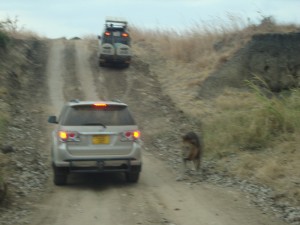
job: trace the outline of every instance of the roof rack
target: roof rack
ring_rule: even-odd
[[[105,20],[105,26],[108,27],[122,28],[126,28],[128,23],[126,19],[121,17],[113,17],[107,16]]]

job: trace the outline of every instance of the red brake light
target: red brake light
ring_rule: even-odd
[[[124,37],[129,37],[128,33],[122,33],[121,36]]]
[[[105,36],[110,36],[111,34],[111,32],[105,32],[105,34],[104,32]]]
[[[108,105],[104,103],[96,103],[92,105],[95,107],[106,107]]]
[[[131,133],[132,132],[129,131],[125,132],[125,136],[126,138],[130,138],[131,137]]]

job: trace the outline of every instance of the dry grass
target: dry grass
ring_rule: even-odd
[[[5,134],[7,128],[7,124],[10,118],[9,112],[9,108],[8,104],[7,104],[3,101],[1,101],[2,98],[6,96],[6,91],[4,96],[4,93],[1,97],[1,90],[5,91],[3,90],[6,90],[2,88],[0,84],[0,147],[1,145],[1,143],[2,135]],[[1,70],[0,72],[0,77],[1,75]]]
[[[172,30],[148,30],[132,27],[131,31],[134,43],[135,54],[151,65],[151,70],[157,74],[165,93],[171,97],[175,104],[191,117],[202,121],[206,152],[205,156],[219,160],[219,169],[229,172],[233,175],[271,186],[281,196],[287,197],[296,203],[300,204],[299,186],[300,182],[300,143],[299,139],[300,133],[300,90],[292,91],[286,96],[267,98],[259,92],[255,85],[248,83],[252,88],[252,92],[230,89],[226,89],[222,95],[209,101],[201,100],[197,98],[198,91],[204,79],[216,70],[220,69],[224,63],[230,60],[233,55],[249,41],[254,34],[269,33],[286,33],[300,30],[297,25],[279,25],[270,17],[264,17],[258,25],[232,17],[230,23],[217,27],[206,24],[197,24],[181,33],[177,33]]]
[[[214,71],[219,68],[225,63],[242,47],[249,41],[254,34],[272,32],[291,32],[300,28],[292,25],[277,25],[272,18],[267,17],[262,20],[260,24],[256,25],[235,16],[229,16],[228,23],[225,24],[217,20],[213,24],[203,23],[195,24],[184,31],[179,33],[173,30],[162,30],[158,29],[154,30],[140,29],[134,26],[130,28],[134,43],[133,48],[140,46],[145,50],[142,54],[148,55],[144,59],[151,63],[153,58],[157,58],[161,61],[157,71],[161,82],[164,86],[166,93],[173,96],[176,103],[182,109],[189,107],[191,100],[196,105],[202,106],[200,101],[196,100],[199,88],[204,80]],[[188,112],[196,117],[201,116],[198,111],[192,112]]]
[[[189,66],[194,66],[195,69],[207,69],[211,72],[213,70],[219,65],[225,62],[239,49],[247,42],[251,39],[252,35],[260,33],[290,32],[300,29],[293,25],[278,25],[272,18],[268,17],[263,18],[260,24],[256,25],[235,16],[231,16],[226,20],[230,22],[225,24],[221,21],[214,21],[212,24],[204,23],[195,24],[182,32],[178,32],[174,30],[162,30],[158,29],[154,30],[143,30],[133,26],[130,28],[133,39],[137,42],[145,41],[152,44],[162,55],[169,59],[189,64]]]
[[[286,96],[267,98],[255,89],[252,93],[239,92],[235,91],[228,91],[214,100],[214,107],[209,116],[205,117],[204,124],[206,147],[209,157],[220,158],[219,166],[225,170],[229,170],[233,175],[271,186],[275,191],[283,197],[287,197],[296,204],[300,204],[299,186],[300,182],[300,141],[298,137],[300,136],[300,90],[293,90]],[[234,155],[234,160],[228,163],[228,159],[232,159],[232,155]]]
[[[300,192],[299,188],[300,180],[300,167],[299,163],[300,159],[300,153],[297,149],[300,143],[295,138],[294,141],[276,141],[276,146],[273,147],[260,152],[251,153],[247,152],[240,153],[237,159],[237,163],[229,165],[230,169],[233,174],[245,179],[250,179],[262,183],[271,187],[275,190],[276,195],[283,199],[287,198],[295,204],[300,204]]]
[[[17,17],[13,18],[7,18],[6,20],[0,21],[0,31],[4,31],[9,37],[16,39],[22,39],[24,40],[33,38],[37,39],[44,38],[46,37],[42,37],[35,32],[34,32],[23,27],[21,27],[19,26],[19,22]]]

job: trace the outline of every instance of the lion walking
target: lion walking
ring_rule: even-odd
[[[203,152],[203,142],[201,136],[199,136],[194,132],[189,132],[182,136],[182,152],[183,172],[182,176],[187,170],[188,169],[187,164],[188,162],[192,162],[194,166],[195,171],[199,172],[201,165],[202,156]]]

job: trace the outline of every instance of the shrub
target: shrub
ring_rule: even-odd
[[[252,92],[247,94],[244,93],[234,92],[226,96],[223,95],[216,99],[215,104],[216,108],[211,117],[205,120],[205,136],[208,152],[213,152],[217,155],[223,156],[238,150],[256,150],[271,147],[275,140],[288,140],[292,141],[300,131],[300,90],[298,89],[288,91],[284,96],[276,96],[270,92],[262,89],[252,82],[247,82],[252,89]]]

